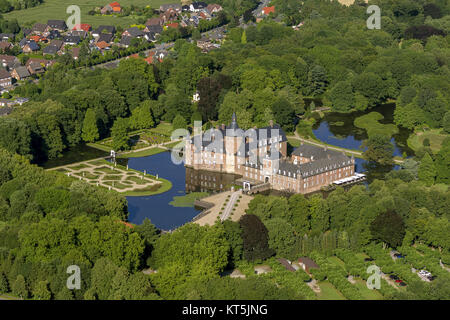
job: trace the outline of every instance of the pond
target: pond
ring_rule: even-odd
[[[318,139],[329,144],[349,149],[359,150],[364,140],[368,138],[366,130],[359,128],[354,125],[354,120],[359,117],[373,111],[380,113],[385,117],[379,123],[388,124],[393,123],[393,116],[395,104],[386,104],[374,108],[367,112],[355,112],[346,114],[340,113],[326,113],[324,117],[313,126],[313,133]],[[413,151],[407,146],[407,140],[410,134],[410,131],[404,128],[400,127],[399,132],[392,137],[391,141],[394,146],[394,156],[402,156],[404,152],[409,156],[413,155]]]

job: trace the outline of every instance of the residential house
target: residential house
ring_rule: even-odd
[[[12,78],[10,72],[4,69],[1,69],[0,72],[0,86],[2,87],[6,87],[11,86],[12,82]]]
[[[58,31],[62,32],[66,30],[67,30],[67,26],[64,20],[48,20],[48,21],[47,25],[51,28]]]
[[[15,99],[15,103],[20,105],[20,106],[29,101],[29,99],[28,98],[24,98],[20,97]]]
[[[25,29],[22,29],[24,36],[25,37],[29,36],[31,34],[32,30],[27,28],[23,28]]]
[[[168,22],[177,20],[178,18],[178,14],[179,14],[176,10],[172,9],[169,9],[163,13],[160,14],[160,19],[163,23],[164,24]]]
[[[20,66],[15,68],[14,68],[11,73],[11,76],[14,78],[18,81],[25,79],[31,76],[28,70],[25,66]]]
[[[207,4],[204,2],[192,2],[194,3],[190,4],[190,11],[193,12],[200,12],[202,10],[207,8]]]
[[[13,109],[10,107],[2,107],[4,108],[0,108],[0,117],[10,115],[8,114],[12,113]],[[1,100],[5,100],[7,99],[3,99]]]
[[[47,35],[46,38],[50,40],[56,39],[61,37],[61,34],[59,30],[50,30]]]
[[[155,26],[160,25],[160,26],[164,24],[164,21],[159,17],[155,17],[148,19],[145,24],[147,26]]]
[[[214,49],[220,48],[220,44],[215,44],[210,41],[210,40],[206,38],[201,38],[203,39],[197,40],[197,47],[198,47],[203,50],[201,51],[204,53],[206,53]]]
[[[97,38],[97,42],[102,42],[111,43],[113,41],[114,35],[110,33],[103,33]]]
[[[63,41],[65,45],[76,45],[80,43],[81,42],[81,38],[78,36],[68,35],[63,38]]]
[[[104,41],[98,41],[100,42],[96,42],[96,45],[98,49],[103,50],[108,50],[110,48],[110,44]]]
[[[45,72],[45,69],[51,65],[52,63],[53,62],[45,59],[31,58],[26,62],[26,64],[25,65],[31,75]]]
[[[69,33],[73,36],[77,36],[81,38],[79,39],[84,39],[88,36],[88,32],[87,32],[84,30],[74,30]]]
[[[92,29],[91,25],[87,24],[76,24],[72,30],[73,31],[81,31],[90,32]]]
[[[111,3],[106,5],[100,10],[101,14],[106,14],[119,13],[123,10],[118,2],[113,2]]]
[[[0,41],[13,41],[15,37],[15,35],[11,33],[0,33]]]
[[[0,44],[0,51],[4,51],[11,48],[12,47],[11,43],[10,43],[6,41],[1,41]]]
[[[126,36],[122,36],[122,38],[120,40],[119,45],[122,47],[128,48],[131,44],[131,40],[135,39],[132,37]]]
[[[115,34],[116,30],[114,26],[105,25],[101,25],[95,30],[91,33],[93,37],[99,37],[102,33],[106,33]]]
[[[319,266],[311,259],[307,257],[302,257],[298,259],[299,264],[302,269],[308,273],[310,273],[310,270],[313,269],[319,269]]]
[[[9,69],[9,70],[13,69],[16,65],[20,65],[20,62],[17,57],[9,55],[0,55],[0,62],[3,67]]]
[[[39,50],[39,46],[35,41],[31,40],[25,39],[27,41],[25,41],[23,46],[21,46],[24,53],[29,53],[34,52]]]
[[[50,46],[45,47],[42,52],[43,52],[43,55],[55,55],[57,54],[59,50],[58,47],[57,47],[53,45],[48,45]]]
[[[170,23],[166,25],[168,28],[172,28],[177,29],[179,27],[179,23],[175,22],[174,23]]]
[[[160,6],[159,11],[161,12],[165,12],[170,9],[172,9],[179,13],[183,12],[182,11],[182,5],[180,4],[176,4],[177,3],[173,4],[164,4]]]
[[[61,40],[55,39],[50,42],[50,46],[55,46],[58,50],[58,51],[62,49],[63,49],[64,42]]]
[[[278,258],[280,259],[276,259],[278,260],[280,264],[284,266],[286,270],[293,272],[297,271],[296,270],[292,265],[290,261],[286,259],[282,258]]]
[[[271,6],[269,7],[264,7],[262,10],[261,14],[266,16],[270,14],[271,13],[275,13],[275,6]]]
[[[39,23],[35,23],[32,28],[31,31],[32,34],[40,35],[44,35],[46,33],[50,30],[50,27],[46,24]]]
[[[156,41],[156,37],[155,33],[149,32],[144,32],[144,38],[149,42],[154,42]]]
[[[122,37],[127,36],[125,37],[140,38],[144,36],[144,32],[137,27],[133,27],[128,29],[127,29],[122,33]]]
[[[208,11],[212,14],[217,13],[223,10],[223,8],[218,4],[211,4],[207,5],[207,7]]]
[[[163,27],[160,25],[147,25],[145,29],[142,31],[147,32],[153,33],[156,37],[156,35],[160,35],[163,31]]]
[[[182,8],[182,12],[189,12],[190,10],[190,6],[188,5],[183,5]]]

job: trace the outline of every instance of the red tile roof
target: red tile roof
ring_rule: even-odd
[[[73,29],[74,30],[83,30],[87,32],[88,32],[92,29],[90,25],[88,24],[76,24]]]
[[[96,44],[98,48],[103,49],[104,49],[110,46],[109,44],[104,41],[99,41],[101,42],[97,42]]]
[[[270,6],[272,7],[265,7],[264,6],[263,11],[265,15],[269,15],[270,12],[275,13],[275,6]]]
[[[175,22],[176,23],[171,23],[167,24],[167,27],[176,28],[178,28],[179,24]]]

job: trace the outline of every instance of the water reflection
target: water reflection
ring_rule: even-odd
[[[240,175],[230,174],[200,170],[195,170],[191,168],[186,168],[185,172],[186,178],[186,192],[208,192],[213,193],[218,192],[222,192],[230,189],[237,179],[241,177]]]
[[[313,132],[317,138],[329,144],[349,149],[357,150],[361,148],[362,142],[368,138],[366,130],[354,126],[354,120],[359,117],[368,113],[368,112],[353,112],[348,114],[336,113],[326,113],[325,117],[313,126]],[[413,155],[413,151],[407,146],[407,140],[411,132],[407,129],[399,127],[399,132],[392,137],[391,141],[394,146],[394,156],[402,156],[405,152],[408,156]],[[380,123],[387,124],[393,123],[393,113],[395,108],[395,104],[387,104],[371,109],[369,112],[374,111],[383,115],[384,119],[380,120]]]

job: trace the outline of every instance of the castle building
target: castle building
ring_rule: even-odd
[[[353,177],[355,173],[355,160],[338,151],[330,150],[326,147],[321,147],[304,144],[297,148],[288,156],[287,151],[287,138],[282,128],[271,121],[268,127],[250,129],[244,132],[238,125],[236,115],[233,114],[230,126],[222,125],[200,133],[186,139],[185,152],[185,166],[192,169],[239,175],[243,184],[244,190],[248,190],[256,186],[264,185],[274,190],[305,194],[317,191],[340,180]]]

